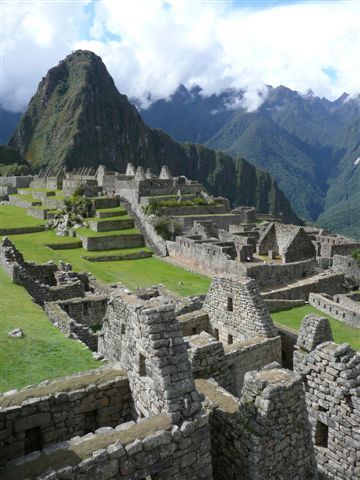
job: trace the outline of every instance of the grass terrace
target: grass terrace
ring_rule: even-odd
[[[122,282],[130,289],[149,286],[153,284],[163,284],[176,294],[187,296],[207,293],[210,283],[210,278],[190,272],[181,268],[171,265],[157,258],[149,258],[133,260],[119,261],[93,262],[85,260],[83,256],[96,256],[116,254],[119,250],[110,250],[94,252],[90,252],[82,248],[58,250],[53,250],[46,245],[72,243],[75,239],[71,237],[58,237],[53,230],[30,234],[11,235],[10,238],[24,255],[26,260],[42,263],[52,260],[56,263],[60,260],[72,264],[74,271],[81,271],[90,272],[99,280],[110,283]],[[146,250],[145,246],[135,250]],[[129,249],[120,251],[129,253]],[[104,232],[109,234],[114,232]]]
[[[91,352],[80,343],[68,338],[59,330],[51,324],[40,306],[34,304],[30,296],[23,287],[13,284],[3,270],[0,268],[0,294],[1,298],[0,317],[0,392],[15,388],[21,388],[27,385],[37,383],[47,379],[52,379],[78,372],[100,367],[102,363],[93,359]],[[7,333],[15,328],[22,328],[25,334],[23,338],[10,338]]]
[[[271,314],[273,321],[281,326],[289,327],[297,331],[299,331],[302,320],[306,315],[311,313],[328,318],[332,329],[334,340],[337,343],[348,343],[356,350],[360,351],[360,333],[359,329],[350,327],[309,305],[303,305],[305,306],[295,307],[288,310],[277,312]]]
[[[37,218],[32,217],[27,215],[26,209],[10,205],[0,205],[0,228],[4,229],[9,228],[29,227],[34,226],[44,225],[45,221]]]

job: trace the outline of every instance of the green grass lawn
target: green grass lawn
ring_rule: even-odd
[[[2,269],[0,269],[0,296],[1,300],[0,313],[0,391],[4,392],[10,389],[23,387],[29,384],[38,383],[46,379],[52,379],[74,373],[100,367],[103,363],[93,359],[90,351],[77,341],[65,337],[63,333],[51,324],[40,306],[34,304],[30,296],[23,287],[13,284]],[[25,334],[24,338],[8,338],[8,332],[17,327],[22,328]]]
[[[0,228],[11,228],[24,227],[44,225],[45,221],[34,217],[26,215],[26,209],[10,205],[0,205]]]
[[[271,314],[273,321],[281,326],[282,325],[287,326],[298,331],[302,321],[305,316],[310,313],[314,313],[322,317],[325,317],[329,319],[333,334],[334,340],[337,343],[348,343],[355,349],[359,351],[360,349],[360,329],[352,328],[322,312],[309,305],[305,305],[300,307],[296,307],[291,309],[278,312]]]
[[[206,293],[209,287],[210,278],[196,274],[172,265],[157,258],[150,258],[133,260],[106,262],[90,262],[80,257],[84,256],[110,254],[119,250],[89,252],[82,248],[63,250],[53,250],[43,244],[73,243],[74,238],[56,236],[53,230],[31,234],[22,234],[9,236],[19,250],[23,253],[26,260],[42,263],[52,260],[57,263],[59,259],[72,264],[74,271],[81,271],[90,272],[100,280],[111,283],[122,282],[130,289],[162,283],[175,293],[186,296]]]

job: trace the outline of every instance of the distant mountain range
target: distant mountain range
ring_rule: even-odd
[[[101,58],[91,52],[79,50],[71,54],[48,72],[41,82],[26,111],[21,118],[9,141],[9,145],[22,155],[35,171],[46,165],[71,168],[82,166],[96,166],[103,164],[114,170],[124,171],[128,162],[152,168],[154,172],[159,172],[162,165],[167,164],[173,175],[185,175],[189,178],[199,180],[212,194],[227,196],[234,205],[253,205],[261,212],[274,214],[289,222],[301,223],[286,197],[269,174],[258,169],[239,156],[235,158],[194,143],[180,144],[160,130],[152,129],[145,124],[137,110],[128,100],[126,96],[119,93]]]
[[[360,238],[360,118],[359,114],[360,98],[350,98],[345,94],[333,102],[311,95],[302,95],[283,86],[269,89],[268,96],[257,111],[248,112],[242,106],[243,96],[241,91],[229,90],[219,95],[202,96],[199,86],[188,91],[182,84],[170,98],[156,101],[147,109],[141,110],[142,117],[152,127],[163,129],[178,141],[189,141],[201,143],[234,156],[240,155],[257,167],[270,173],[290,200],[297,214],[308,220],[335,231]]]

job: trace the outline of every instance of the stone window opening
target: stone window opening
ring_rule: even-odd
[[[84,434],[90,433],[95,431],[99,426],[98,421],[97,410],[93,410],[85,413],[84,418]]]
[[[328,448],[328,426],[319,420],[318,420],[316,425],[315,432],[315,445],[324,448]]]
[[[197,327],[193,327],[192,330],[192,335],[196,335],[197,333]]]
[[[139,375],[142,376],[146,376],[146,362],[145,357],[141,354],[139,354]]]
[[[217,341],[219,340],[219,329],[215,328],[214,331],[214,336]]]
[[[25,455],[35,451],[42,450],[43,443],[42,439],[42,435],[40,427],[33,427],[35,428],[28,429],[25,431],[25,435],[24,450]]]
[[[233,344],[233,336],[229,334],[228,335],[228,342],[226,343],[230,344],[228,345]]]
[[[83,305],[83,313],[84,315],[88,315],[89,309],[89,305],[86,301]]]
[[[227,311],[231,311],[232,313],[233,309],[233,299],[232,297],[228,297],[227,300]]]
[[[125,324],[122,324],[121,327],[121,334],[124,335],[126,330],[125,328]]]

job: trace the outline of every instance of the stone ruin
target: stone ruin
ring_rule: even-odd
[[[16,478],[50,480],[95,478],[101,480],[167,479],[264,480],[314,480],[318,478],[356,480],[359,475],[356,430],[359,426],[360,400],[359,372],[360,356],[345,345],[334,345],[328,320],[313,316],[305,318],[294,349],[294,372],[281,367],[281,339],[254,280],[215,276],[206,298],[195,297],[179,300],[161,286],[130,292],[122,286],[103,286],[89,279],[89,290],[83,297],[44,303],[45,310],[55,304],[57,308],[80,321],[84,314],[83,301],[91,301],[91,296],[100,294],[91,316],[103,317],[96,348],[110,363],[104,368],[9,392],[0,397],[0,477],[5,480]],[[9,273],[12,262],[22,263],[21,254],[6,240],[0,250]],[[65,283],[75,275],[68,266],[62,265],[59,271],[51,267],[52,274]]]

